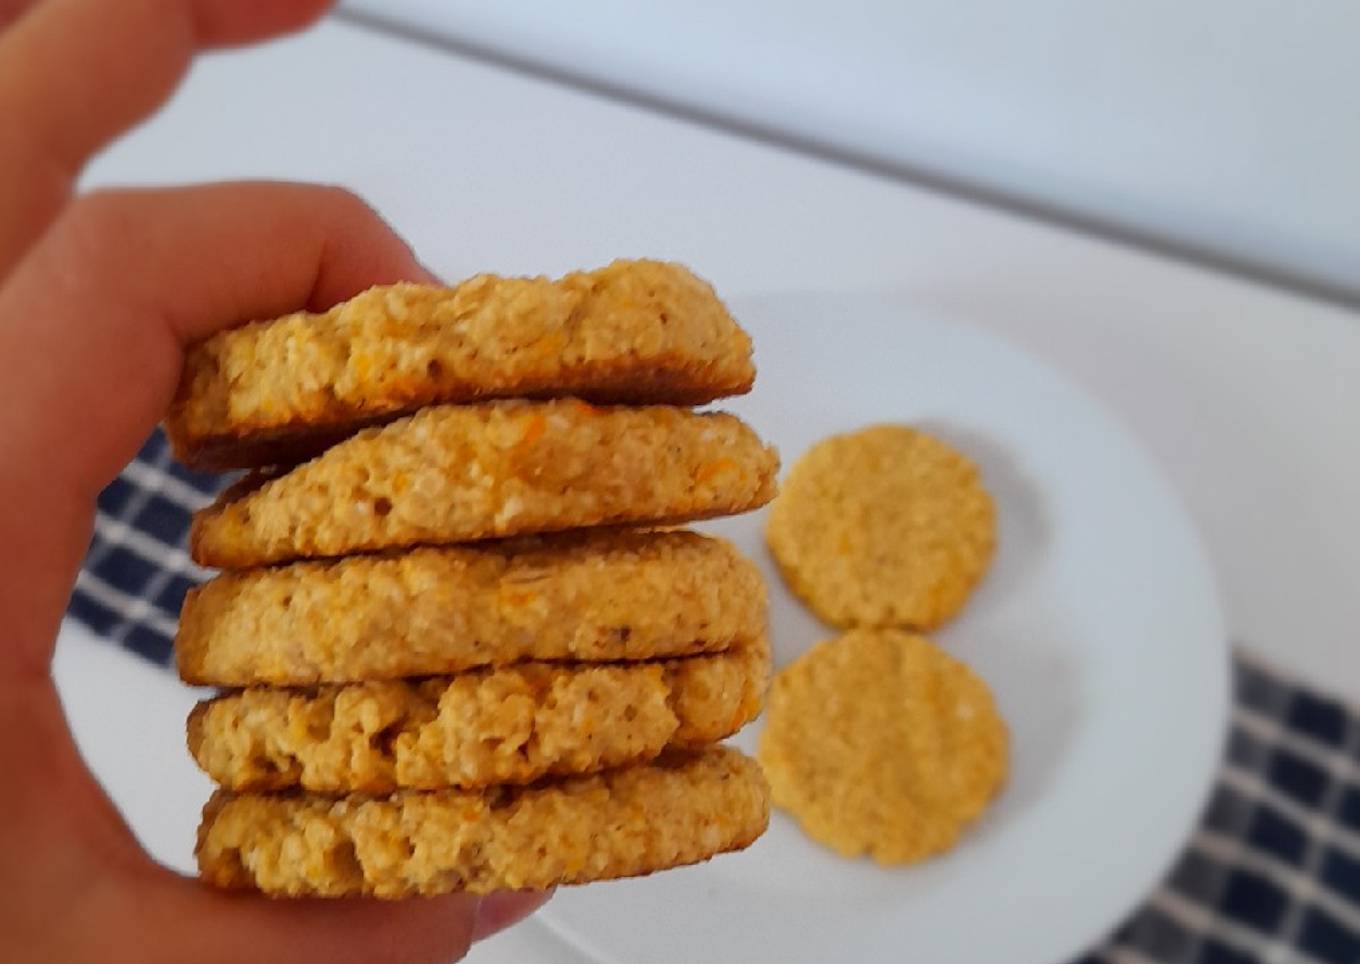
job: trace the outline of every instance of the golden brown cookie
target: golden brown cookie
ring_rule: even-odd
[[[733,749],[718,746],[699,751],[668,753],[653,763],[523,787],[497,787],[482,791],[407,791],[383,798],[352,796],[338,800],[284,795],[233,795],[219,790],[205,809],[196,850],[201,877],[218,887],[256,889],[275,896],[341,896],[363,894],[392,898],[459,891],[482,893],[504,889],[529,889],[639,875],[702,861],[722,852],[745,848],[764,831],[768,818],[768,788],[757,764]]]
[[[238,488],[196,516],[191,536],[194,560],[209,567],[238,568],[433,543],[445,544],[596,525],[671,523],[741,512],[758,507],[773,497],[778,459],[739,418],[719,413],[700,414],[669,406],[598,408],[571,399],[542,402],[516,401],[429,408],[379,429],[368,429],[285,474],[251,488]]]
[[[748,391],[754,376],[749,338],[735,323],[711,287],[678,264],[621,260],[597,271],[572,273],[558,280],[480,275],[451,288],[411,284],[375,287],[321,314],[299,313],[221,333],[189,351],[180,390],[165,424],[178,458],[197,467],[247,467],[301,461],[357,429],[430,405],[492,398],[573,395],[599,402],[694,404]]]
[[[542,777],[585,773],[653,759],[667,747],[695,748],[730,736],[759,713],[768,681],[770,647],[762,640],[725,653],[635,664],[526,664],[447,677],[323,687],[318,690],[251,688],[198,704],[188,720],[188,746],[201,768],[219,784],[234,791],[273,791],[299,787],[316,794],[389,793],[399,788],[428,789],[529,783]]]
[[[256,684],[309,685],[324,682],[354,682],[456,673],[474,667],[534,660],[635,660],[723,650],[763,636],[766,622],[765,588],[758,569],[725,541],[685,531],[651,532],[605,529],[590,531],[292,565],[223,575],[188,593],[175,643],[179,672],[186,681],[200,685],[243,686]]]
[[[989,564],[995,545],[995,509],[973,463],[942,441],[906,426],[884,425],[823,439],[792,466],[770,511],[767,527],[768,545],[791,589],[808,603],[821,618],[836,626],[889,626],[924,629],[935,627],[956,613]]]
[[[792,812],[809,836],[850,858],[868,853],[881,864],[912,863],[952,847],[965,827],[977,818],[1002,785],[1007,767],[1007,730],[984,681],[924,637],[893,630],[854,630],[837,639],[820,643],[777,674],[769,698],[767,723],[759,744],[759,758],[771,783],[773,803]]]

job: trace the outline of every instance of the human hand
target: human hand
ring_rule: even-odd
[[[197,49],[250,42],[304,26],[320,13],[324,0],[0,0],[0,359],[5,365],[0,396],[0,775],[0,956],[25,961],[222,961],[359,962],[452,960],[477,939],[521,918],[542,903],[541,895],[497,894],[480,901],[466,894],[389,904],[364,900],[282,901],[220,893],[159,866],[144,853],[78,756],[49,671],[56,634],[92,529],[96,495],[130,459],[164,413],[177,385],[185,346],[231,324],[306,308],[323,309],[374,284],[430,279],[406,246],[362,201],[336,188],[276,183],[217,184],[190,188],[110,191],[72,199],[73,184],[88,157],[167,98]]]

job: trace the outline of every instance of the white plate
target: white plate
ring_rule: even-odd
[[[786,466],[824,435],[882,420],[926,425],[976,458],[999,505],[1000,545],[993,569],[962,615],[936,637],[989,681],[1012,728],[1012,776],[1002,797],[955,851],[918,867],[889,870],[839,858],[804,837],[791,819],[776,812],[767,834],[746,852],[649,878],[561,890],[540,917],[586,956],[608,963],[725,961],[1054,964],[1077,955],[1113,927],[1156,883],[1188,836],[1211,784],[1227,722],[1228,667],[1225,635],[1204,551],[1175,493],[1136,443],[1088,396],[1022,352],[971,327],[924,319],[887,297],[789,296],[733,303],[734,311],[755,337],[759,375],[754,393],[729,405],[779,447]],[[782,586],[764,550],[761,513],[711,525],[761,562],[770,585],[775,660],[782,665],[828,634]],[[750,751],[759,722],[735,741]]]

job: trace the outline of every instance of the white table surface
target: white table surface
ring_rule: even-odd
[[[562,5],[533,0],[342,0],[346,9],[604,86],[970,187],[1312,281],[1360,302],[1360,4],[1285,0],[1027,0],[691,0],[681,3],[582,0]]]
[[[1360,600],[1352,575],[1360,570],[1360,447],[1360,318],[1338,309],[1057,230],[333,22],[301,38],[205,60],[164,115],[109,150],[92,168],[89,183],[144,183],[259,175],[342,183],[361,191],[410,238],[425,261],[453,278],[483,270],[550,273],[640,253],[687,261],[732,298],[774,292],[892,290],[911,308],[992,327],[1052,362],[1105,401],[1159,459],[1179,487],[1211,548],[1233,638],[1306,678],[1360,703]],[[160,859],[187,869],[197,808],[208,791],[182,749],[182,721],[195,695],[166,675],[68,626],[59,648],[56,671],[80,744],[136,831]],[[568,960],[547,933],[531,925],[478,948],[472,961]],[[131,704],[116,697],[132,687],[146,697]]]

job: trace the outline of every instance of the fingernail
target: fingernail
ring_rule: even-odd
[[[475,942],[488,937],[520,921],[541,907],[551,897],[551,892],[527,891],[500,891],[483,898],[477,908],[472,938]]]

